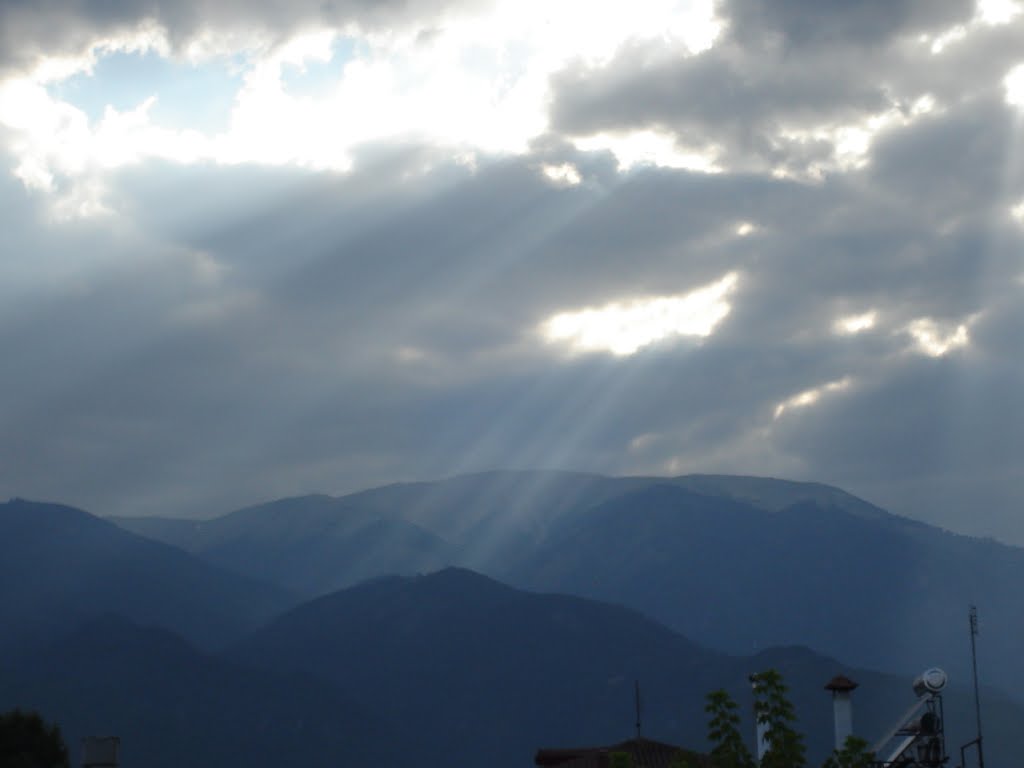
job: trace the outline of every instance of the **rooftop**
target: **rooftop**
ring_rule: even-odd
[[[609,768],[613,765],[612,756],[617,753],[627,753],[632,759],[632,765],[636,768],[676,768],[684,763],[691,768],[710,768],[710,759],[705,755],[690,751],[674,745],[643,738],[638,738],[608,746],[592,747],[539,749],[535,756],[535,765],[544,767],[553,766],[560,768]]]

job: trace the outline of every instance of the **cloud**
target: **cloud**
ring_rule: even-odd
[[[615,303],[602,307],[563,312],[553,316],[543,323],[542,334],[551,343],[567,342],[571,348],[582,351],[603,350],[619,355],[629,355],[650,344],[678,336],[708,337],[715,327],[731,310],[725,299],[737,283],[738,276],[731,272],[710,285],[701,287],[683,295],[650,297],[635,299],[625,304]]]
[[[721,4],[717,12],[726,20],[726,30],[714,46],[695,55],[672,41],[636,40],[620,48],[608,62],[575,61],[553,76],[552,127],[581,141],[595,135],[629,136],[655,131],[675,145],[676,151],[703,154],[706,167],[814,178],[867,163],[872,142],[967,98],[980,98],[993,93],[1020,59],[1019,43],[1024,17],[1010,16],[1001,24],[992,24],[970,3],[817,3],[769,2]],[[936,53],[934,42],[952,27],[961,31],[955,41]]]
[[[4,128],[0,197],[8,256],[0,264],[0,429],[0,493],[61,499],[110,513],[211,513],[267,497],[318,490],[338,493],[378,483],[494,467],[559,467],[618,473],[712,471],[778,474],[837,483],[895,509],[963,529],[1024,542],[1018,521],[1022,374],[1019,358],[1024,229],[1013,213],[1024,197],[1020,110],[1007,100],[1004,78],[1020,63],[1013,42],[1022,20],[984,21],[962,3],[885,3],[873,17],[851,4],[718,4],[718,34],[692,41],[652,33],[661,12],[653,4],[634,31],[612,12],[583,43],[536,47],[507,67],[479,50],[485,92],[510,71],[530,84],[530,99],[470,105],[454,116],[516,114],[515,140],[487,146],[482,132],[445,133],[441,115],[406,124],[426,103],[393,91],[397,131],[370,125],[357,141],[337,140],[339,163],[295,160],[345,120],[306,126],[335,107],[288,89],[286,63],[270,67],[263,116],[283,109],[281,142],[222,163],[213,154],[150,153],[134,143],[163,125],[144,106],[91,119],[45,99]],[[430,94],[461,72],[471,35],[496,42],[502,17],[521,44],[544,19],[486,12],[444,25],[441,6],[336,6],[336,19],[433,31],[381,49],[378,74],[425,62],[437,67]],[[155,7],[171,53],[220,30],[281,21],[282,39],[318,15],[313,6],[210,9]],[[587,310],[605,320],[614,307],[631,337],[628,354],[573,354],[537,333],[550,318]],[[147,14],[128,4],[87,23],[85,6],[15,54],[64,50],[138,23]],[[716,284],[696,325],[676,301]],[[63,141],[82,130],[108,147],[77,158]],[[103,214],[63,216],[54,199],[73,212],[99,199]],[[988,517],[963,515],[972,498],[985,498]],[[626,349],[589,327],[596,347]]]
[[[102,176],[110,170],[155,159],[177,163],[274,164],[346,172],[363,146],[385,143],[446,147],[448,154],[472,165],[477,153],[522,153],[547,134],[548,77],[568,60],[605,62],[626,39],[668,39],[694,52],[711,45],[718,29],[708,0],[691,0],[681,5],[663,0],[646,0],[628,7],[592,5],[573,1],[550,5],[541,2],[377,5],[289,7],[287,22],[275,22],[283,10],[272,3],[183,10],[148,5],[143,18],[130,3],[109,9],[112,14],[80,19],[81,44],[61,40],[0,82],[0,123],[14,131],[18,176],[29,186],[50,191],[64,215],[91,215],[108,211]],[[633,140],[631,154],[638,159],[664,155],[685,166],[690,158],[674,156]],[[173,77],[196,81],[186,98],[167,85]],[[230,72],[227,78],[197,77],[196,70]],[[212,126],[195,112],[215,112],[221,116]],[[589,23],[580,29],[577,17],[586,11]],[[49,5],[34,10],[45,17]],[[74,27],[74,13],[64,20]]]
[[[732,35],[746,45],[756,45],[760,40],[797,50],[838,44],[844,46],[851,44],[868,49],[883,46],[895,38],[938,30],[969,21],[975,12],[974,3],[969,0],[870,0],[853,4],[837,0],[752,0],[725,0],[720,9],[729,20]]]
[[[110,39],[116,40],[148,33],[176,52],[209,52],[240,45],[268,44],[290,40],[296,33],[312,28],[355,28],[370,30],[416,27],[423,18],[433,23],[448,10],[473,7],[474,1],[418,0],[414,2],[351,0],[272,0],[212,2],[205,0],[159,0],[152,2],[117,0],[100,4],[70,0],[42,0],[34,3],[6,3],[0,6],[0,51],[4,51],[0,64],[19,69],[34,66],[42,57],[86,55],[95,42]]]

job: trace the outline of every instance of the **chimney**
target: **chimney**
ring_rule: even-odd
[[[827,683],[824,689],[832,692],[833,700],[835,736],[835,747],[837,751],[842,749],[847,739],[853,732],[851,692],[858,687],[857,683],[842,675],[838,675]]]
[[[755,703],[756,742],[757,752],[757,764],[761,763],[768,749],[767,734],[768,723],[760,722],[756,708],[757,692],[759,681],[757,673],[749,675],[749,680],[754,693]]]
[[[82,739],[82,768],[119,768],[119,755],[120,739],[116,737],[87,737]]]

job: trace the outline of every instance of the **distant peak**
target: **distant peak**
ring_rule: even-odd
[[[81,509],[60,503],[37,501],[17,497],[13,497],[5,503],[0,503],[0,514],[23,516],[30,515],[35,519],[66,520],[90,520],[100,523],[105,522],[100,518]]]

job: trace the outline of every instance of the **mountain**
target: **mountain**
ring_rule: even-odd
[[[445,540],[420,526],[395,516],[380,514],[376,508],[322,495],[312,495],[250,507],[209,521],[184,520],[169,518],[114,518],[114,522],[128,530],[179,547],[225,569],[276,584],[303,595],[314,596],[387,573],[411,573],[437,569],[451,560],[454,554]]]
[[[832,704],[823,684],[841,671],[860,682],[855,701],[857,732],[876,737],[884,733],[913,700],[909,679],[843,667],[837,662],[802,648],[775,649],[752,658],[733,657],[706,649],[629,609],[568,596],[522,592],[467,570],[448,569],[428,576],[382,579],[319,598],[296,608],[226,652],[233,661],[329,681],[392,723],[401,724],[403,748],[424,765],[523,766],[536,747],[610,743],[630,737],[634,721],[634,681],[641,682],[643,705],[643,731],[648,737],[699,749],[706,748],[705,694],[724,686],[740,701],[751,736],[749,673],[772,667],[782,670],[791,688],[814,765],[832,748]],[[1009,753],[1021,708],[1002,697],[992,700],[987,745],[991,761]],[[970,738],[970,698],[957,690],[947,697],[949,744],[953,748]]]
[[[216,654],[200,651],[169,630],[145,626],[111,615],[95,617],[16,658],[0,654],[0,711],[17,706],[37,710],[59,724],[73,751],[82,735],[119,735],[125,764],[208,768],[234,764],[268,768],[280,765],[370,765],[393,768],[411,765],[524,766],[539,747],[616,743],[634,734],[634,680],[641,683],[644,736],[705,750],[704,696],[722,686],[740,703],[744,731],[752,738],[748,673],[777,667],[789,683],[813,766],[831,749],[832,702],[822,683],[841,671],[862,684],[854,696],[855,731],[873,738],[884,732],[913,700],[908,679],[850,668],[804,648],[773,649],[748,658],[710,651],[629,609],[575,597],[519,591],[468,570],[448,569],[428,576],[383,578],[322,597],[297,607]],[[986,752],[991,763],[1007,762],[1017,745],[1021,706],[986,690]],[[948,744],[953,751],[970,737],[973,712],[968,694],[952,689],[945,698]]]
[[[0,627],[0,650],[9,653],[32,647],[80,624],[85,619],[109,613],[120,614],[142,623],[167,627],[205,648],[221,645],[252,629],[293,604],[296,600],[279,587],[263,584],[218,568],[173,547],[127,532],[109,522],[72,507],[14,500],[0,505]]]
[[[615,478],[560,472],[491,472],[432,483],[397,484],[338,498],[321,496],[282,500],[191,526],[191,536],[182,539],[180,521],[120,520],[121,525],[178,543],[214,564],[316,595],[384,573],[414,574],[448,564],[473,568],[524,588],[576,594],[631,606],[708,646],[744,654],[779,645],[802,644],[864,666],[898,671],[940,663],[962,680],[969,672],[966,607],[977,604],[981,618],[981,678],[1010,690],[1024,690],[1024,666],[1016,647],[1024,631],[1024,613],[1019,612],[1016,585],[1024,582],[1024,550],[955,534],[894,515],[834,487],[764,478],[709,475]]]
[[[609,743],[629,736],[632,726],[633,680],[651,681],[644,696],[659,701],[670,681],[684,679],[699,688],[710,688],[723,657],[701,648],[629,610],[571,597],[523,593],[466,570],[449,569],[425,577],[385,578],[322,597],[293,610],[227,652],[232,660],[331,681],[402,729],[403,745],[425,765],[525,766],[538,746],[583,743]],[[663,712],[676,727],[650,723],[652,738],[665,731],[674,736],[702,740],[700,702],[679,697],[677,709]],[[689,732],[678,727],[681,717],[692,727]]]
[[[772,646],[800,643],[868,667],[897,670],[927,663],[941,664],[962,677],[969,671],[967,607],[975,602],[985,620],[984,652],[992,666],[989,681],[1010,687],[1024,681],[1024,668],[1016,649],[1024,618],[1017,609],[1016,584],[1024,582],[1024,551],[983,540],[970,539],[858,505],[825,505],[819,500],[800,501],[770,512],[735,499],[704,495],[671,482],[651,484],[600,504],[556,530],[542,546],[507,565],[501,573],[518,585],[536,589],[550,589],[628,604],[710,646],[747,654]]]
[[[36,710],[59,725],[75,762],[81,737],[119,735],[124,764],[168,768],[184,765],[201,768],[235,765],[270,768],[283,765],[334,766],[341,764],[397,764],[396,754],[388,745],[395,742],[394,734],[328,685],[306,678],[289,677],[236,665],[195,650],[181,638],[165,630],[141,627],[111,615],[91,620],[70,633],[35,650],[16,665],[0,662],[0,709],[19,707]]]
[[[642,478],[611,479],[595,475],[560,472],[487,472],[434,483],[399,483],[341,497],[312,495],[283,499],[242,509],[208,520],[120,516],[111,520],[127,530],[179,547],[219,566],[293,589],[311,598],[384,574],[410,575],[454,564],[486,571],[540,545],[546,539],[549,528],[574,511],[584,510],[636,485],[641,487],[649,481]]]

